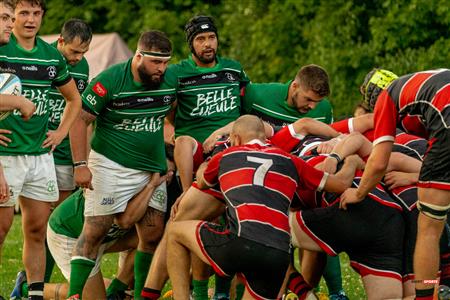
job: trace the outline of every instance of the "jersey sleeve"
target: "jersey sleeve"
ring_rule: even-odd
[[[331,103],[328,98],[326,98],[320,103],[323,103],[323,114],[325,118],[324,123],[329,124],[330,124],[334,121],[333,114],[333,109]]]
[[[389,141],[394,141],[396,132],[396,126],[398,115],[394,102],[387,91],[388,90],[384,90],[380,95],[376,103],[374,111],[374,146],[379,143]]]
[[[353,118],[348,118],[350,119],[345,119],[340,121],[334,122],[330,125],[332,128],[341,133],[349,133],[353,132]]]
[[[252,106],[254,102],[255,97],[254,94],[255,85],[251,83],[250,83],[244,88],[243,93],[242,101],[243,107],[242,105],[242,110],[244,114],[248,114],[251,113],[252,109]]]
[[[220,152],[212,157],[207,166],[204,172],[203,177],[206,184],[211,187],[215,185],[218,181],[218,177],[220,161],[223,155],[223,152]]]
[[[107,74],[101,73],[94,79],[90,83],[83,93],[82,96],[82,103],[83,109],[95,115],[99,115],[100,113],[107,104],[113,92],[112,85],[109,79]]]
[[[327,177],[327,173],[316,169],[305,162],[301,159],[295,156],[291,156],[293,161],[295,164],[298,174],[300,180],[299,185],[300,190],[304,189],[321,191],[325,185]]]
[[[57,53],[58,57],[58,63],[55,77],[53,80],[52,84],[57,87],[62,86],[69,82],[72,78],[70,75],[67,63],[60,53],[55,49]]]

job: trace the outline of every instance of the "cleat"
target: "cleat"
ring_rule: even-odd
[[[23,295],[22,294],[22,285],[27,282],[26,273],[23,269],[22,271],[18,272],[16,278],[14,288],[10,295],[10,300],[18,300],[22,299]]]
[[[348,300],[350,299],[346,296],[345,292],[342,291],[336,294],[330,294],[329,297],[330,300]]]

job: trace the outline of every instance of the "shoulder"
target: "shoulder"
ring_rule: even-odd
[[[61,54],[57,49],[57,48],[46,42],[39,37],[36,37],[36,45],[38,49],[39,52],[44,54],[50,57],[51,56],[55,58],[61,59],[63,58]]]
[[[218,56],[217,58],[219,62],[222,66],[224,68],[228,68],[235,69],[238,71],[243,71],[243,67],[242,67],[241,63],[236,60],[231,59],[223,57]]]

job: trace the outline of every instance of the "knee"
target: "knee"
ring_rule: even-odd
[[[180,150],[183,149],[183,151],[188,148],[192,149],[195,147],[196,141],[192,137],[188,136],[180,136],[175,139],[175,146],[174,151]]]

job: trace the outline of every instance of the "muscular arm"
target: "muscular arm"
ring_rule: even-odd
[[[23,119],[28,120],[33,114],[36,108],[34,104],[29,100],[26,98],[22,96],[0,94],[0,111],[10,111],[16,109],[20,111]]]
[[[60,125],[58,126],[57,130],[48,132],[47,137],[43,144],[43,148],[52,146],[52,152],[56,146],[66,137],[75,120],[79,114],[81,109],[81,97],[76,87],[74,80],[72,78],[69,82],[62,86],[58,87],[58,89],[64,97],[66,102],[66,106],[64,110]]]
[[[354,178],[355,172],[357,169],[361,169],[363,166],[363,161],[357,155],[353,155],[346,158],[343,166],[339,172],[334,175],[330,174],[327,179],[323,190],[330,192],[341,193],[351,186],[352,182]]]
[[[336,137],[341,134],[327,124],[324,123],[311,118],[303,118],[298,120],[292,124],[294,129],[296,133],[304,136],[311,135],[316,135],[330,137]]]
[[[167,177],[167,176],[160,177],[159,173],[154,173],[149,183],[136,195],[128,202],[125,211],[115,216],[115,223],[120,227],[124,229],[129,229],[143,217],[146,211],[149,201],[152,196],[154,191]]]
[[[337,154],[342,160],[352,154],[357,154],[363,158],[371,154],[372,147],[372,143],[366,138],[358,132],[353,132],[346,136],[334,146],[332,153]],[[331,174],[334,174],[336,170],[338,162],[335,158],[331,157],[327,157],[323,164],[323,170]]]
[[[390,156],[392,149],[393,141],[384,141],[374,146],[374,147],[367,163],[365,169],[361,182],[358,188],[351,188],[346,190],[341,196],[341,200],[340,204],[342,208],[346,209],[348,203],[357,203],[363,200],[367,195],[380,181],[384,175],[387,168]]]
[[[72,156],[74,162],[87,161],[88,150],[87,141],[87,127],[97,118],[95,116],[83,110],[82,110],[70,130],[69,134],[71,146]],[[87,166],[79,166],[74,169],[74,177],[76,185],[84,188],[88,188],[92,189],[91,180],[92,176]]]
[[[196,178],[197,184],[200,189],[208,189],[209,187],[204,179],[204,175],[203,177],[204,171],[205,171],[207,166],[207,162],[203,162],[199,167],[196,173]]]

